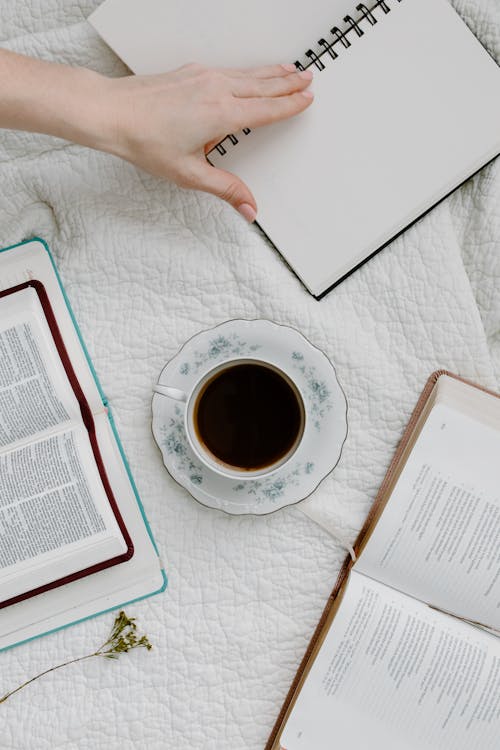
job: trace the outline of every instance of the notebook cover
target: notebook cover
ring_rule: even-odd
[[[442,369],[434,372],[429,377],[414,409],[372,506],[363,526],[353,546],[357,557],[375,516],[386,499],[385,492],[398,466],[399,461],[411,437],[416,424],[439,378],[444,375],[458,380],[500,399],[500,394],[494,392],[446,370]],[[310,659],[328,626],[328,617],[337,598],[348,578],[349,573],[354,563],[351,557],[347,556],[340,570],[332,592],[327,602],[292,683],[264,750],[277,750],[276,740],[283,726],[301,680],[309,664]]]
[[[0,253],[9,251],[35,241],[41,243],[47,253],[73,325],[101,398],[103,405],[106,409],[109,422],[141,515],[148,535],[159,560],[160,570],[163,581],[162,585],[159,589],[123,602],[118,605],[96,612],[85,617],[74,620],[3,648],[0,652],[58,631],[92,618],[115,610],[133,603],[163,592],[167,588],[168,582],[166,572],[161,563],[158,549],[132,474],[113,418],[112,412],[96,373],[83,339],[53,257],[48,245],[42,238],[36,236],[10,246],[0,249]],[[64,613],[60,616],[64,619]],[[130,555],[125,559],[129,559]]]

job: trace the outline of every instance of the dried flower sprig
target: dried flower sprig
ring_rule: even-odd
[[[138,638],[135,618],[129,618],[124,611],[120,611],[116,617],[109,638],[94,652],[65,662],[44,671],[20,685],[0,698],[0,703],[6,701],[9,697],[18,692],[36,680],[51,672],[74,663],[96,657],[103,657],[111,659],[117,659],[121,654],[126,653],[135,648],[144,647],[149,651],[153,648],[146,634]]]

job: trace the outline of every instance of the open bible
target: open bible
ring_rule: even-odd
[[[124,461],[105,398],[101,394],[45,245],[37,240],[0,252],[0,648],[8,645],[162,588],[164,579],[157,552]]]
[[[500,734],[500,544],[500,398],[441,370],[430,377],[355,548],[357,562],[347,559],[266,748],[321,750],[340,745],[419,749],[497,748]]]
[[[82,576],[101,566],[116,564],[132,557],[133,546],[110,489],[96,440],[94,422],[103,412],[102,404],[98,413],[93,413],[78,384],[50,310],[48,298],[41,282],[31,281],[0,292],[0,609],[74,577]]]

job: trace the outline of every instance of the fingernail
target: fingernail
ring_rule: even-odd
[[[293,72],[297,70],[296,66],[293,64],[285,64],[281,66],[288,71]]]
[[[256,210],[249,204],[243,203],[237,207],[238,212],[250,223],[254,222],[257,214]]]
[[[310,80],[313,78],[313,72],[310,70],[304,70],[306,71],[302,71],[298,72],[298,76],[301,78],[305,79]]]
[[[310,99],[310,100],[314,98],[314,94],[313,93],[310,89],[306,89],[306,90],[300,92],[302,96],[306,98],[306,99]]]

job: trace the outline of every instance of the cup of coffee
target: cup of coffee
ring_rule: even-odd
[[[189,444],[200,461],[212,470],[225,477],[245,480],[266,476],[282,468],[294,455],[303,437],[306,419],[303,395],[290,374],[270,362],[255,358],[233,358],[219,364],[196,381],[189,392],[159,384],[155,388],[156,392],[185,403],[184,425]]]

